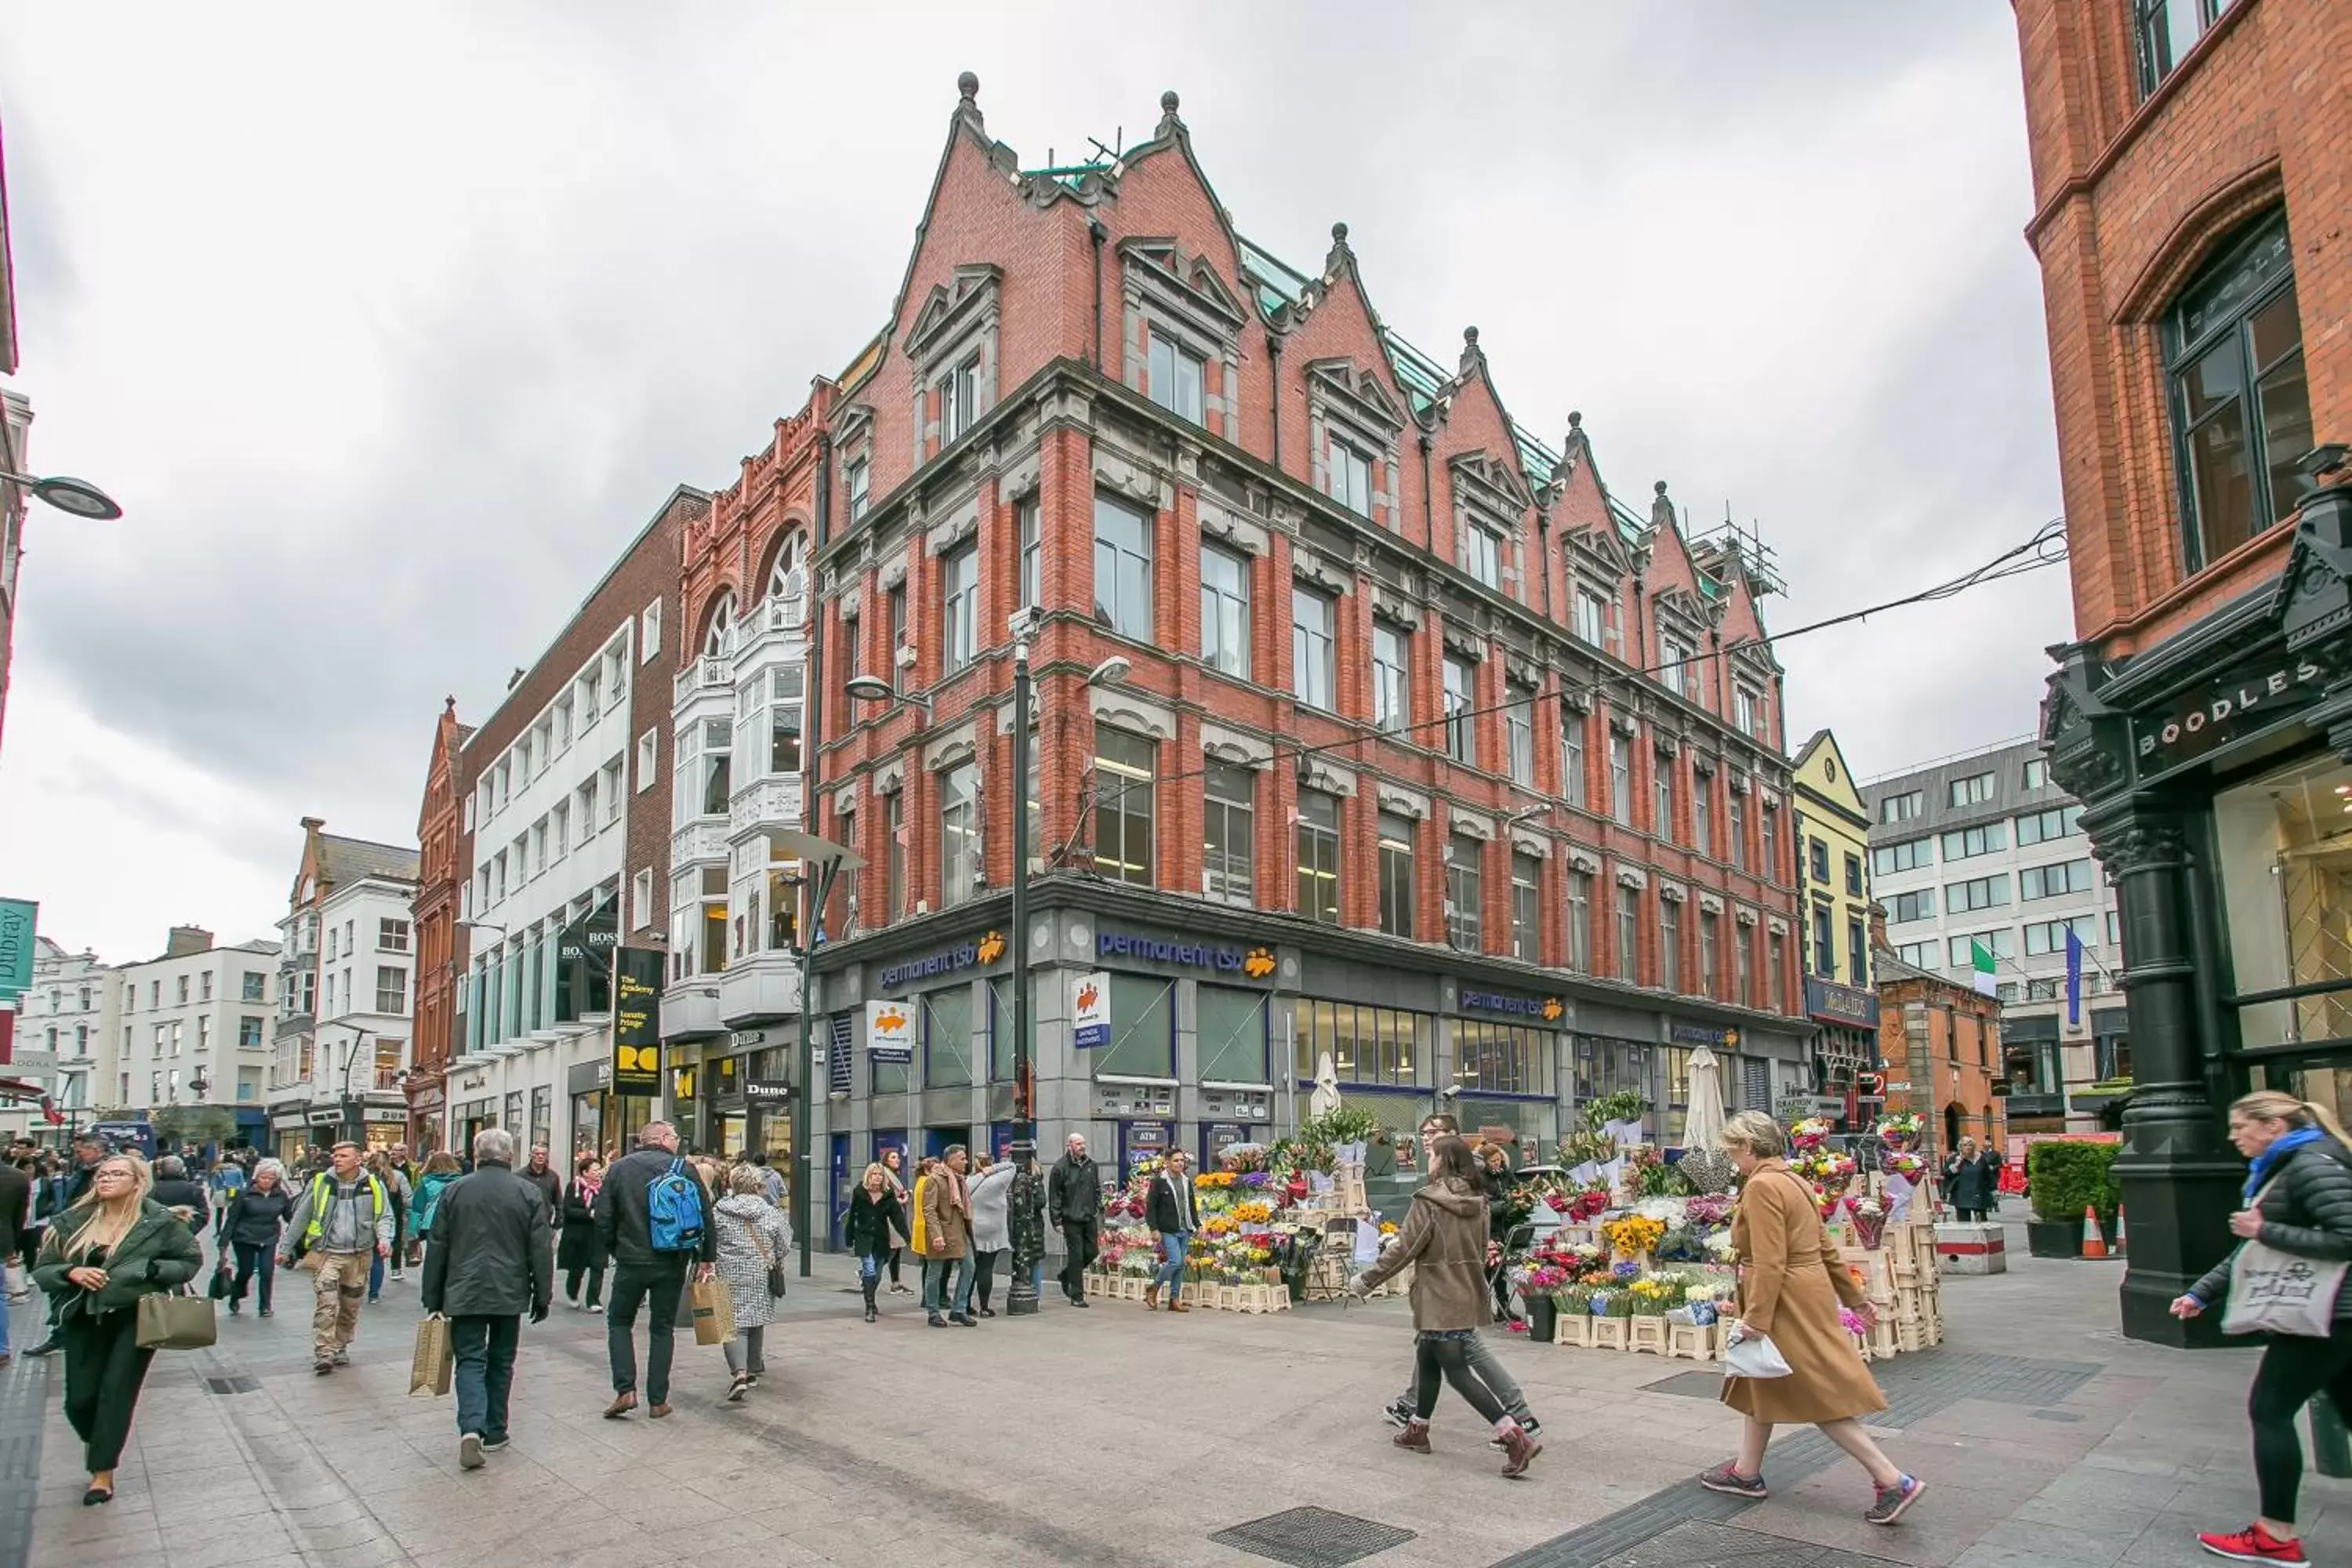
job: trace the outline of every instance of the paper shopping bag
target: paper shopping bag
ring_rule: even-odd
[[[688,1300],[697,1345],[721,1345],[731,1340],[736,1333],[730,1289],[724,1281],[713,1279],[695,1283],[690,1287]]]
[[[453,1350],[450,1320],[436,1313],[419,1321],[415,1337],[409,1393],[412,1397],[436,1397],[450,1393],[453,1376]]]

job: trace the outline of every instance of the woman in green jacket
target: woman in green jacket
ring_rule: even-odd
[[[50,1225],[33,1272],[34,1280],[54,1300],[64,1349],[66,1415],[83,1442],[90,1481],[82,1501],[89,1506],[111,1500],[115,1469],[127,1439],[133,1409],[153,1352],[136,1344],[137,1303],[143,1295],[169,1291],[192,1280],[203,1262],[195,1235],[168,1209],[151,1200],[152,1179],[143,1159],[127,1152],[108,1157],[94,1170],[89,1192]]]

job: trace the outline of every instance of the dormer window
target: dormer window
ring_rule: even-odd
[[[1506,549],[1502,537],[1482,524],[1474,523],[1465,529],[1464,569],[1474,578],[1489,588],[1500,589],[1503,556]]]
[[[1371,516],[1371,459],[1362,452],[1343,440],[1335,437],[1331,440],[1328,469],[1329,493],[1340,504],[1368,518]]]
[[[1577,639],[1595,647],[1603,647],[1605,631],[1604,604],[1601,596],[1588,590],[1580,588],[1575,593],[1572,631]]]
[[[1202,402],[1206,361],[1165,333],[1156,331],[1150,333],[1149,368],[1149,395],[1155,404],[1195,424],[1203,424]]]
[[[918,312],[908,339],[907,352],[917,371],[912,457],[917,465],[969,432],[992,407],[996,397],[1000,334],[999,269],[991,264],[958,267],[950,282],[934,287]]]

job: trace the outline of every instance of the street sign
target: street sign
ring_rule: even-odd
[[[613,1090],[619,1095],[655,1096],[659,1093],[661,1058],[659,1004],[666,956],[656,950],[623,947],[615,950],[613,983]]]
[[[39,1049],[18,1049],[14,1051],[7,1062],[11,1076],[22,1079],[47,1077],[56,1073],[59,1060],[58,1052]]]
[[[1097,1048],[1110,1044],[1111,1029],[1108,973],[1105,971],[1074,974],[1072,982],[1073,1048],[1080,1049]]]
[[[32,982],[38,902],[11,899],[0,899],[0,1000],[16,997],[30,988]]]
[[[910,1063],[915,1041],[913,1008],[909,1004],[877,999],[866,1004],[867,1051],[870,1061]]]

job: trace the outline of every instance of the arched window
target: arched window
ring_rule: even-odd
[[[735,606],[731,591],[722,591],[710,608],[702,649],[703,658],[721,658],[731,653],[735,619]]]
[[[797,625],[802,618],[806,600],[805,536],[796,531],[784,536],[776,549],[764,586],[764,595],[771,605],[782,607],[785,625]]]

